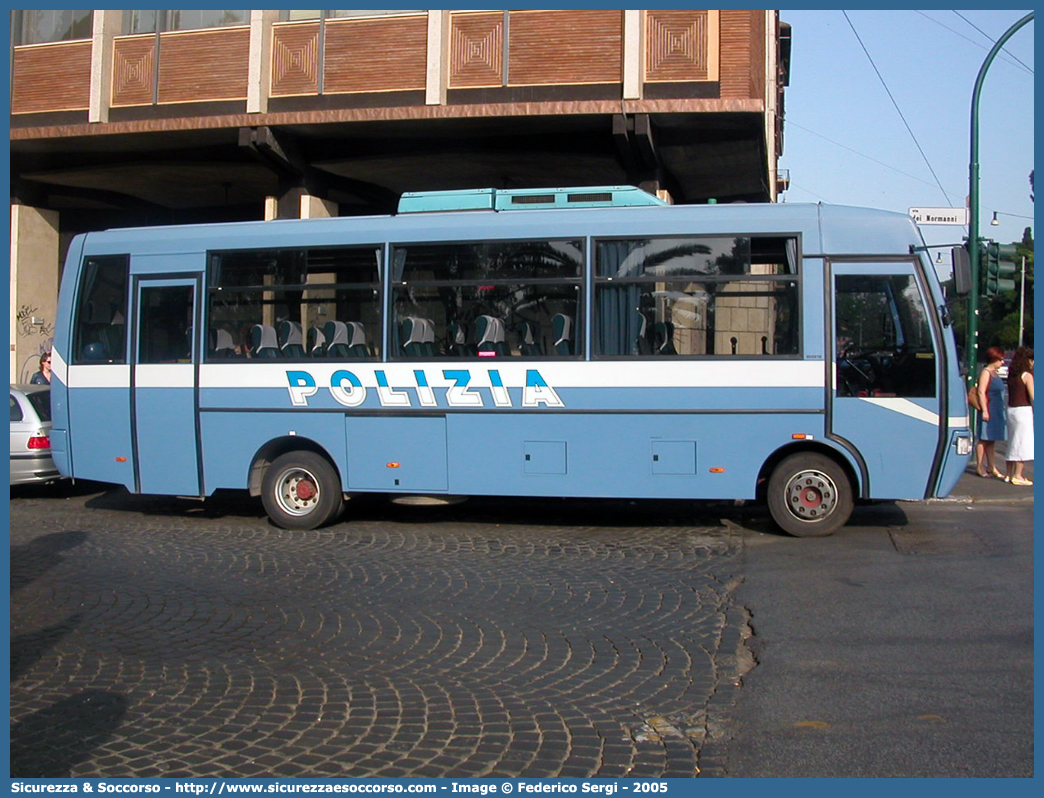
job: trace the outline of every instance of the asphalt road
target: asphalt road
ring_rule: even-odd
[[[1033,769],[1033,507],[1024,494],[1013,504],[998,500],[884,506],[861,511],[843,534],[827,539],[788,540],[767,534],[747,533],[740,567],[744,580],[736,599],[749,610],[754,634],[750,641],[757,664],[743,681],[728,747],[726,771],[736,777],[1032,777]]]

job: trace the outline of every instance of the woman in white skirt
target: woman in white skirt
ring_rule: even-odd
[[[1033,460],[1034,431],[1033,424],[1033,371],[1034,355],[1033,350],[1027,347],[1020,347],[1016,352],[1009,368],[1008,381],[1008,421],[1009,439],[1007,455],[1007,481],[1014,485],[1023,486],[1032,486],[1032,482],[1024,477],[1024,463]]]

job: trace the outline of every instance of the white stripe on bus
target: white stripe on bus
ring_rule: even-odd
[[[486,385],[490,369],[498,372],[505,386],[526,385],[527,372],[535,369],[553,387],[722,388],[771,387],[821,388],[823,384],[823,365],[814,361],[799,363],[764,362],[723,363],[673,361],[674,368],[665,369],[662,361],[635,363],[616,361],[577,363],[557,363],[545,361],[510,362],[499,360],[479,364],[468,361],[397,363],[298,362],[209,364],[200,366],[200,388],[287,388],[287,371],[308,371],[319,386],[328,387],[333,372],[349,370],[372,387],[377,385],[376,371],[383,371],[390,385],[411,386],[417,381],[413,371],[424,371],[431,384],[453,383],[442,375],[444,370],[468,370],[475,376],[476,385]],[[65,367],[62,362],[62,371],[66,371],[64,382],[72,388],[107,388],[130,387],[130,369],[128,365],[91,364]],[[136,366],[136,382],[139,387],[192,387],[193,370],[191,364],[158,364]]]
[[[71,389],[84,388],[130,388],[130,365],[118,365],[100,364],[86,366],[69,366],[67,378],[64,383]]]
[[[940,418],[937,413],[922,407],[908,399],[896,397],[859,397],[860,400],[932,425],[939,426]]]
[[[767,362],[655,361],[636,362],[614,361],[585,362],[517,361],[498,359],[480,363],[469,361],[429,361],[412,363],[328,362],[206,364],[200,367],[201,388],[262,387],[288,387],[287,372],[307,372],[319,387],[329,387],[331,376],[338,371],[349,371],[370,388],[378,385],[375,371],[381,371],[390,386],[409,387],[417,385],[416,371],[423,371],[428,385],[444,387],[455,382],[444,376],[443,371],[470,371],[476,387],[488,387],[493,383],[488,372],[496,371],[504,387],[526,386],[528,371],[536,370],[547,384],[557,389],[566,388],[820,388],[824,387],[824,370],[821,362]]]
[[[136,366],[135,378],[136,388],[194,388],[194,366],[189,362],[188,364],[144,364]]]

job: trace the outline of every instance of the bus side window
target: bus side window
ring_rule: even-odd
[[[612,357],[721,356],[737,357],[792,356],[799,354],[797,326],[798,313],[797,250],[795,238],[772,237],[693,236],[651,239],[603,240],[595,243],[595,355]]]
[[[209,294],[207,316],[209,327],[240,330],[236,344],[238,357],[287,360],[303,360],[307,358],[331,358],[349,360],[370,360],[380,357],[381,335],[367,339],[366,330],[381,330],[380,272],[382,247],[372,246],[346,247],[305,247],[211,252],[208,274]],[[222,358],[216,349],[208,350],[207,359]]]
[[[151,364],[185,362],[192,358],[193,341],[192,314],[194,303],[194,290],[192,286],[144,287],[141,292],[138,363]]]
[[[447,244],[410,244],[393,248],[391,347],[395,358],[431,358],[574,357],[584,349],[577,337],[583,326],[576,322],[581,302],[584,248],[580,240],[540,240],[532,241],[488,241]]]
[[[838,378],[837,391],[840,396],[871,397],[931,397],[936,395],[934,347],[928,322],[927,310],[913,275],[838,275],[836,281],[835,317]]]
[[[125,255],[90,257],[85,259],[73,326],[73,364],[126,363],[126,314],[128,290],[129,257]]]

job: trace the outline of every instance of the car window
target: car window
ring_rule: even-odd
[[[14,395],[10,395],[10,422],[20,422],[23,418],[23,414],[21,408]]]
[[[42,422],[51,422],[50,390],[44,390],[27,394],[27,397]]]

